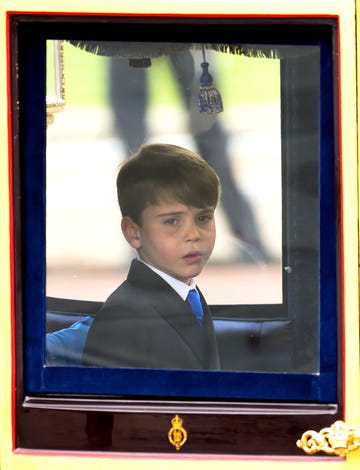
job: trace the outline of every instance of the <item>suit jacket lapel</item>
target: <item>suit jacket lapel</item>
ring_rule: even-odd
[[[209,352],[214,344],[214,338],[207,339],[208,333],[213,337],[214,333],[207,305],[202,296],[202,302],[205,306],[204,326],[205,330],[199,325],[189,305],[160,277],[145,265],[137,260],[133,260],[128,277],[129,282],[140,285],[142,289],[151,290],[152,306],[173,329],[175,329],[182,340],[190,349],[199,363],[199,367],[208,368],[207,364],[204,364],[204,351]],[[205,354],[205,359],[208,360],[209,354]]]
[[[197,321],[195,316],[190,307],[169,285],[165,288],[171,290],[171,296],[168,292],[163,298],[163,299],[154,306],[165,321],[175,330],[182,340],[191,350],[199,363],[200,367],[205,368],[204,359],[204,336],[201,328]]]

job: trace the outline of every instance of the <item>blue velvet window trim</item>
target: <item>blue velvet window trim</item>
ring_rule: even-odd
[[[35,36],[28,42],[26,50],[20,58],[28,72],[20,90],[23,114],[20,120],[23,126],[21,163],[22,191],[22,226],[23,262],[22,266],[25,344],[24,348],[25,392],[29,394],[53,393],[76,394],[111,394],[134,397],[142,396],[230,399],[304,401],[311,402],[337,402],[337,370],[336,312],[337,308],[336,285],[336,219],[334,171],[337,162],[334,162],[333,105],[333,89],[332,76],[332,53],[326,42],[322,49],[320,183],[320,363],[319,374],[260,373],[240,372],[194,371],[94,368],[67,366],[45,366],[45,279],[46,275],[45,258],[45,118],[45,41]],[[54,337],[48,341],[56,341]]]

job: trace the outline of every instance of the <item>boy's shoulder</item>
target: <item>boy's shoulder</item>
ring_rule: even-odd
[[[144,303],[146,298],[160,291],[164,292],[169,289],[170,292],[171,290],[170,286],[156,273],[145,264],[135,258],[131,263],[127,277],[127,279],[123,282],[114,290],[105,303],[108,304],[115,302],[118,304],[120,302],[132,304]]]

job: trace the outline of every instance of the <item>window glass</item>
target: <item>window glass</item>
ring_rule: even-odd
[[[130,263],[137,254],[123,238],[115,182],[119,167],[144,143],[171,143],[197,151],[214,168],[222,183],[221,202],[216,211],[217,238],[213,254],[197,280],[208,303],[212,305],[218,333],[227,355],[238,359],[223,359],[224,369],[247,370],[318,371],[318,285],[316,280],[307,288],[309,300],[305,314],[298,286],[309,273],[318,271],[318,196],[319,128],[318,124],[320,76],[320,47],[309,45],[288,46],[263,44],[247,45],[157,43],[62,41],[64,72],[63,84],[66,91],[66,105],[47,129],[46,256],[46,293],[50,297],[103,301],[126,279]],[[239,359],[245,352],[228,345],[242,341],[238,329],[244,329],[253,337],[268,329],[269,341],[287,345],[277,353],[286,360],[264,366]],[[199,99],[204,61],[207,65],[222,105],[221,112],[201,112]],[[290,88],[287,73],[312,67],[311,80],[304,76]],[[47,41],[47,70],[48,84],[56,69],[52,59],[53,41]],[[300,81],[305,83],[309,110],[298,110],[296,93],[303,93]],[[299,328],[295,351],[291,345],[292,328]],[[287,128],[290,114],[299,114],[299,119]],[[312,357],[300,362],[304,350]],[[306,118],[310,123],[310,130],[302,123]],[[301,322],[296,318],[301,310]],[[260,353],[265,360],[266,351]]]
[[[208,45],[203,51],[215,86],[218,90],[223,103],[223,112],[216,114],[201,113],[198,106],[203,53],[199,44],[185,46],[178,43],[111,43],[114,56],[99,55],[99,48],[89,46],[86,50],[75,43],[64,41],[64,52],[66,105],[47,129],[47,192],[46,196],[47,252],[47,296],[104,301],[126,276],[130,261],[136,254],[125,241],[120,228],[121,217],[117,202],[116,177],[120,165],[143,143],[172,143],[197,151],[217,172],[223,184],[222,200],[216,214],[217,240],[213,254],[198,281],[209,304],[281,304],[283,300],[283,276],[287,275],[283,261],[283,211],[281,133],[280,63],[279,54],[271,54],[262,44],[247,48],[244,54],[230,52],[219,44]],[[147,53],[153,56],[149,67],[128,63],[131,54],[145,57]],[[49,78],[53,73],[53,58],[49,53],[47,72]],[[48,51],[52,51],[52,41],[47,41]]]

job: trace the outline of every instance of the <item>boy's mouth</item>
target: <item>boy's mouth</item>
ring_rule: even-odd
[[[182,257],[186,262],[191,263],[195,263],[201,261],[203,257],[202,253],[198,252],[191,252]]]

